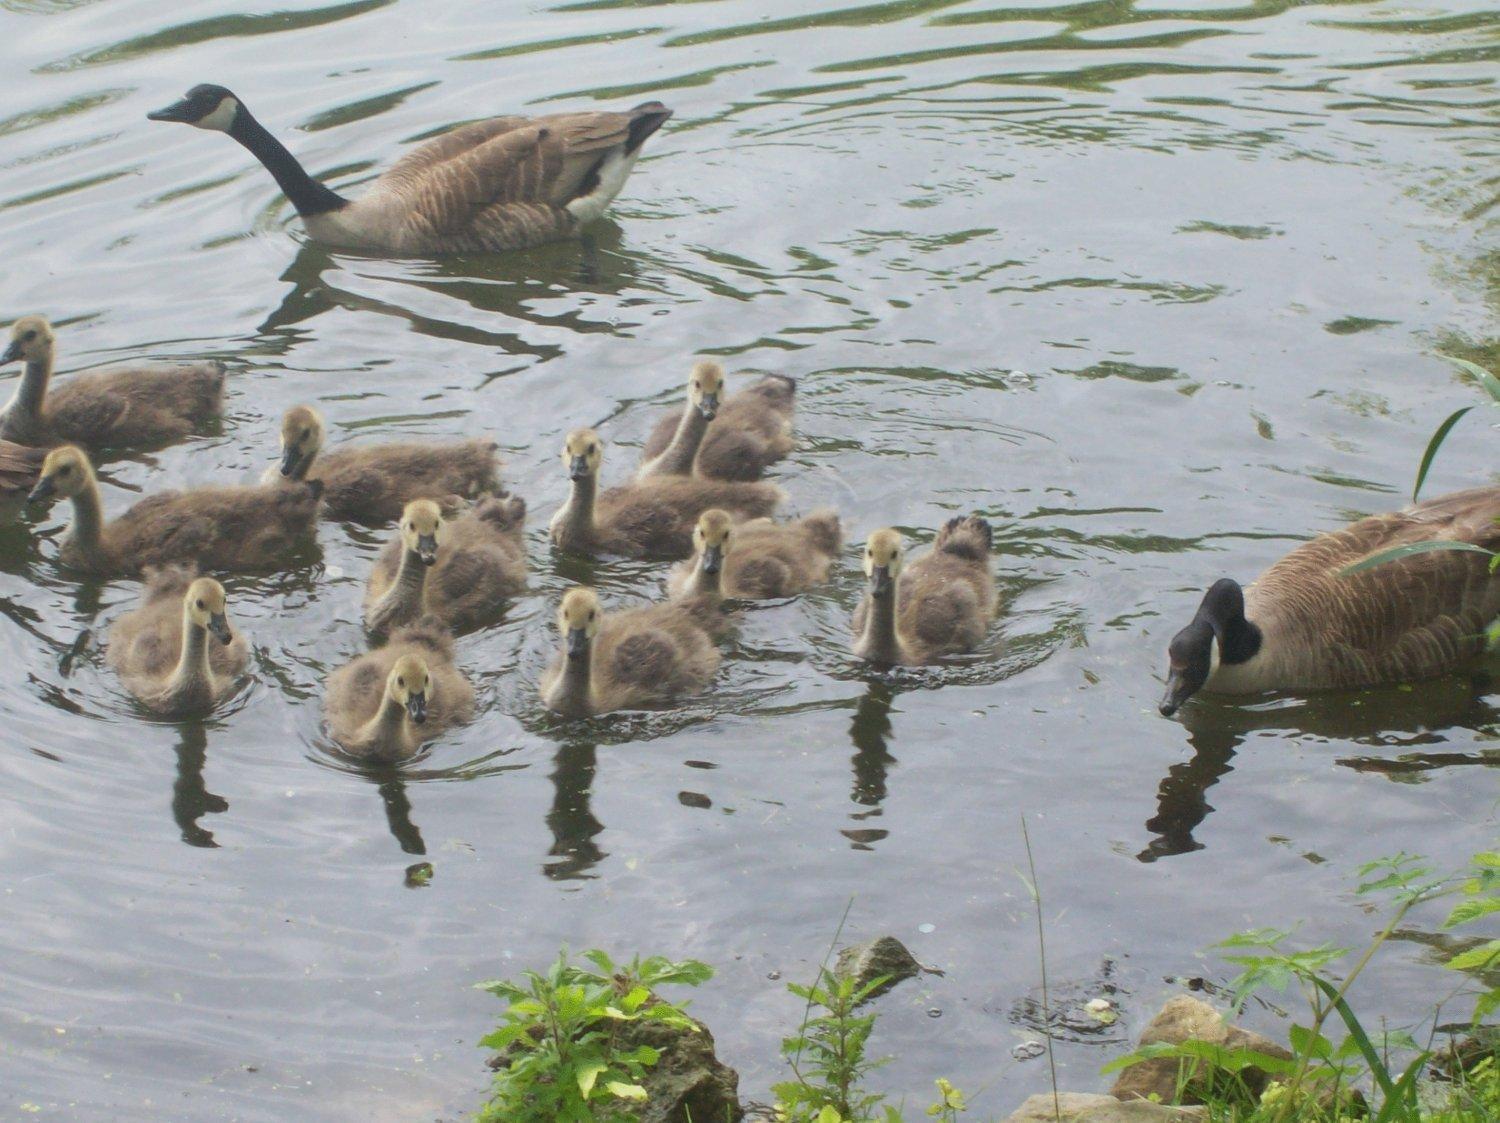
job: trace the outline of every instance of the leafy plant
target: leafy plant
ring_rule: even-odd
[[[650,1022],[696,1032],[682,1005],[660,999],[654,992],[667,985],[698,986],[713,976],[712,968],[693,960],[674,962],[658,956],[617,965],[603,950],[584,952],[585,965],[571,962],[565,949],[545,973],[527,971],[520,982],[493,980],[476,985],[507,1002],[499,1027],[479,1043],[501,1054],[490,1097],[478,1116],[482,1123],[623,1123],[636,1117],[632,1107],[646,1099],[645,1076],[659,1061],[659,1051],[649,1046],[628,1044],[626,1031],[631,1023]]]
[[[890,980],[883,976],[861,984],[853,976],[820,966],[817,982],[809,986],[788,983],[788,991],[805,1000],[803,1021],[797,1032],[783,1040],[782,1051],[796,1079],[775,1085],[777,1112],[788,1123],[870,1123],[886,1097],[882,1094],[865,1091],[862,1086],[867,1074],[887,1061],[868,1057],[865,1050],[877,1016],[873,1013],[857,1014],[857,1008]],[[883,1107],[878,1117],[892,1123],[902,1118],[894,1107]]]

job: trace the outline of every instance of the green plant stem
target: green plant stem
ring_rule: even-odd
[[[1054,1119],[1060,1123],[1060,1103],[1051,1028],[1049,991],[1047,973],[1045,939],[1041,894],[1037,878],[1032,848],[1026,819],[1024,814],[1021,818],[1021,827],[1028,864],[1030,890],[1034,904],[1039,947],[1042,1000],[1045,1034],[1054,1112]]]

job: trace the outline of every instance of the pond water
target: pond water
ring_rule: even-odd
[[[64,512],[6,514],[0,529],[0,870],[0,1110],[59,1118],[305,1120],[457,1118],[480,1102],[494,1000],[469,984],[547,962],[561,944],[701,957],[720,969],[694,1002],[752,1097],[780,1078],[775,1045],[801,1010],[783,984],[813,971],[850,900],[849,937],[891,932],[944,971],[891,994],[873,1047],[897,1057],[878,1082],[919,1107],[938,1073],[975,1093],[976,1117],[999,1116],[1046,1083],[1046,1062],[1011,1057],[1037,1030],[1038,965],[1020,825],[1027,817],[1043,891],[1064,1083],[1086,1091],[1182,974],[1227,975],[1205,947],[1241,927],[1308,922],[1309,940],[1365,941],[1377,923],[1351,894],[1355,864],[1405,848],[1454,865],[1496,834],[1497,694],[1470,676],[1399,691],[1193,704],[1171,722],[1155,714],[1164,645],[1215,577],[1248,579],[1306,535],[1402,502],[1436,421],[1478,396],[1436,353],[1494,336],[1494,134],[1500,19],[1485,4],[924,0],[853,5],[761,0],[278,4],[4,0],[0,17],[9,80],[0,89],[0,318],[44,311],[59,325],[62,370],[133,356],[218,355],[235,363],[223,429],[173,448],[108,463],[107,506],[166,485],[252,478],[270,461],[284,408],[318,402],[335,438],[495,433],[511,485],[531,503],[532,587],[497,627],[459,643],[483,701],[479,719],[400,772],[368,773],[329,754],[319,726],[323,678],[362,648],[358,597],[382,534],[325,523],[316,559],[283,575],[230,582],[231,612],[254,641],[254,681],[214,721],[178,725],[141,718],[91,643],[137,595],[133,583],[81,584],[54,566]],[[569,427],[601,423],[617,479],[698,353],[800,379],[798,451],[776,472],[797,511],[836,504],[852,542],[826,589],[748,613],[713,693],[670,713],[561,724],[535,700],[558,590],[591,579],[614,605],[660,596],[662,567],[556,560],[544,523],[567,490],[556,452]],[[336,254],[305,244],[269,176],[225,137],[147,123],[144,114],[204,80],[229,84],[315,173],[347,187],[448,123],[495,113],[667,101],[674,109],[593,244],[433,263]],[[1005,608],[991,648],[940,671],[872,677],[848,657],[847,620],[861,592],[857,542],[888,523],[916,535],[971,509],[994,521]],[[1432,914],[1417,917],[1358,995],[1372,1015],[1417,1018],[1447,988]],[[1428,494],[1493,480],[1495,436],[1474,412],[1435,465]],[[1082,1030],[1068,1004],[1113,994],[1125,1015],[1111,1030]],[[426,860],[431,883],[409,888],[406,869]]]

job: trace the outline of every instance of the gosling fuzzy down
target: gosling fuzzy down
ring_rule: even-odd
[[[264,482],[318,480],[323,483],[323,511],[327,518],[381,524],[396,521],[409,501],[424,498],[452,496],[468,500],[499,492],[497,446],[493,440],[482,438],[446,442],[408,441],[355,446],[323,452],[327,428],[319,411],[302,404],[286,411],[279,431],[282,454],[279,465],[268,470]]]
[[[325,718],[330,736],[348,755],[376,761],[395,762],[409,758],[448,729],[472,720],[474,708],[474,689],[454,664],[452,636],[436,621],[428,618],[395,631],[386,645],[358,657],[329,676],[325,700]]]
[[[867,591],[854,616],[855,654],[868,661],[890,665],[917,665],[933,662],[946,655],[972,650],[981,643],[999,608],[991,566],[992,529],[985,519],[972,516],[951,519],[939,530],[931,550],[907,567],[899,534],[890,528],[876,531],[868,538],[863,563],[868,582]]]
[[[524,590],[527,572],[524,537],[525,503],[519,497],[493,498],[485,499],[452,521],[443,520],[438,504],[430,500],[414,500],[404,509],[397,535],[384,548],[371,571],[365,599],[365,625],[373,635],[382,636],[393,628],[428,614],[457,634],[497,620],[510,600]]]
[[[770,465],[785,457],[793,448],[792,424],[795,407],[796,380],[782,375],[768,375],[723,401],[724,371],[718,363],[709,361],[697,364],[689,378],[689,397],[681,412],[670,412],[661,418],[648,437],[643,450],[640,475],[696,475],[712,479],[747,481],[760,479]]]
[[[772,599],[793,596],[825,580],[831,563],[843,544],[839,515],[831,510],[817,511],[797,521],[777,524],[768,519],[757,519],[736,525],[725,512],[713,508],[700,516],[694,532],[695,554],[690,560],[675,566],[669,579],[669,593],[675,598],[698,596],[725,596],[738,599]]]
[[[1491,572],[1487,555],[1469,550],[1422,552],[1351,574],[1345,569],[1384,551],[1421,542],[1446,541],[1500,551],[1500,487],[1488,486],[1445,495],[1390,513],[1369,517],[1310,540],[1274,564],[1246,588],[1226,577],[1208,589],[1192,622],[1170,640],[1167,690],[1158,708],[1168,717],[1199,690],[1228,694],[1362,687],[1424,679],[1453,671],[1478,658],[1486,649],[1486,629],[1500,614],[1500,576]]]
[[[52,327],[42,316],[29,316],[15,322],[9,345],[0,356],[0,366],[21,359],[25,364],[19,388],[0,421],[0,438],[26,445],[49,447],[73,442],[93,449],[164,444],[191,434],[222,414],[225,368],[219,361],[146,365],[73,375],[55,389],[51,387],[55,354],[55,337]]]
[[[225,589],[215,580],[197,576],[191,567],[174,565],[147,570],[141,606],[120,618],[110,629],[106,654],[108,662],[126,687],[145,708],[164,716],[204,715],[233,691],[248,667],[248,647],[244,638],[227,620]]]

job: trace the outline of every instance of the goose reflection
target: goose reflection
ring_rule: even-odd
[[[851,801],[866,809],[851,813],[851,818],[860,822],[883,815],[883,804],[888,792],[887,783],[889,768],[898,762],[888,749],[893,728],[891,718],[893,702],[898,692],[888,680],[870,679],[865,694],[859,699],[849,726],[850,739],[855,749],[851,762],[853,777]],[[840,830],[855,849],[869,850],[876,843],[888,837],[889,831],[877,828],[861,827]]]
[[[412,855],[426,855],[427,850],[419,828],[412,820],[412,806],[406,790],[406,781],[399,769],[392,766],[381,766],[370,769],[385,810],[388,829],[404,853]]]
[[[605,827],[593,814],[591,804],[593,785],[597,767],[597,745],[585,742],[566,742],[558,748],[551,777],[554,787],[553,804],[545,818],[554,842],[548,852],[552,860],[543,864],[543,873],[552,880],[575,880],[589,877],[592,869],[608,856],[594,841]]]
[[[198,824],[205,814],[226,812],[229,807],[228,801],[205,788],[204,771],[206,763],[207,729],[203,722],[181,724],[176,749],[176,770],[171,803],[171,812],[183,842],[191,846],[206,848],[218,848],[212,832]]]

